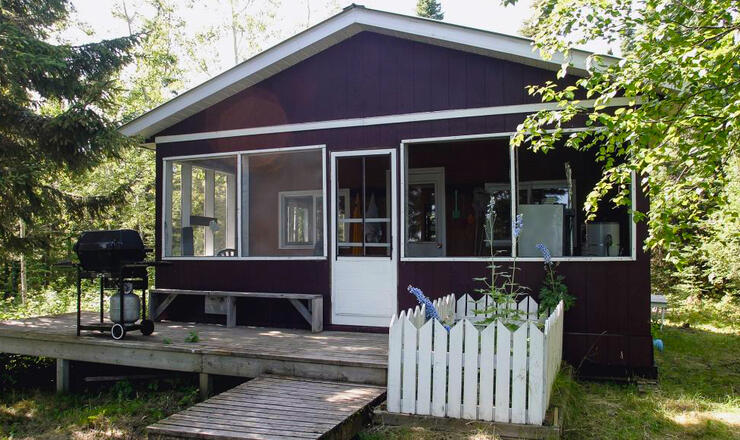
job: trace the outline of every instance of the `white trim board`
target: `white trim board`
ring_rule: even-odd
[[[366,117],[308,122],[258,127],[172,135],[158,136],[154,139],[156,144],[214,139],[282,133],[356,127],[360,127],[417,122],[516,114],[526,114],[544,110],[556,110],[560,108],[558,103],[537,103],[527,104],[457,109]],[[637,102],[635,98],[617,97],[606,102],[605,107],[627,106],[631,102]],[[596,100],[583,100],[578,103],[583,108],[593,108]]]
[[[431,20],[370,9],[361,6],[353,5],[330,18],[266,50],[146,113],[121,127],[120,132],[127,136],[140,136],[147,138],[233,95],[363,31],[369,31],[396,37],[511,61],[555,71],[566,61],[573,66],[572,70],[581,76],[586,72],[588,59],[593,53],[572,48],[568,61],[561,54],[556,54],[550,59],[543,59],[536,50],[529,39]],[[609,64],[617,62],[617,58],[601,54],[602,59]]]

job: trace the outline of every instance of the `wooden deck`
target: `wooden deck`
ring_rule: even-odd
[[[353,437],[362,426],[362,419],[369,407],[379,403],[385,393],[384,387],[270,376],[252,380],[169,417],[147,428],[151,437],[217,439],[271,439],[279,440],[296,439],[339,438],[344,439]]]
[[[0,352],[39,356],[75,361],[81,361],[178,371],[245,377],[257,377],[263,374],[274,374],[287,376],[378,385],[385,385],[387,365],[387,335],[378,334],[327,331],[313,334],[309,331],[247,327],[226,328],[222,325],[173,322],[164,321],[156,324],[154,335],[146,337],[137,332],[128,333],[123,341],[115,341],[107,334],[85,332],[78,338],[75,333],[75,313],[55,316],[0,322]],[[195,343],[183,342],[191,331],[197,332],[200,340]],[[83,322],[96,320],[95,313],[83,313]]]

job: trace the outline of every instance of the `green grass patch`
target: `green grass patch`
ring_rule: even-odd
[[[197,397],[197,389],[189,385],[171,383],[162,391],[158,391],[158,386],[149,385],[136,387],[124,381],[95,392],[61,395],[38,389],[12,389],[0,394],[0,439],[5,440],[24,438],[43,439],[73,439],[145,438],[145,427],[173,413],[193,405]]]
[[[740,399],[738,393],[740,386],[740,335],[666,326],[657,336],[662,338],[665,344],[665,352],[655,354],[660,376],[659,385],[640,388],[636,385],[580,382],[573,380],[569,370],[562,371],[557,381],[553,400],[554,404],[566,407],[565,434],[566,439],[701,439],[740,439]]]

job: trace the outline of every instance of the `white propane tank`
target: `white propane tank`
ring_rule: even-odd
[[[124,324],[130,324],[136,322],[140,318],[141,310],[140,300],[138,296],[132,292],[132,288],[131,283],[124,283]],[[112,322],[121,324],[120,315],[120,301],[121,295],[120,292],[110,296],[109,318]]]

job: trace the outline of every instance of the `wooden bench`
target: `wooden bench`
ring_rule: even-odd
[[[151,319],[156,320],[178,295],[196,295],[213,298],[224,298],[226,303],[226,317],[227,327],[231,328],[236,326],[236,298],[256,298],[279,299],[287,299],[310,325],[312,332],[320,332],[323,328],[323,295],[315,294],[283,293],[259,292],[215,291],[171,289],[158,288],[149,290],[151,294],[168,295],[154,308],[154,298],[150,298],[150,305],[152,306]],[[306,301],[306,306],[300,301]]]

